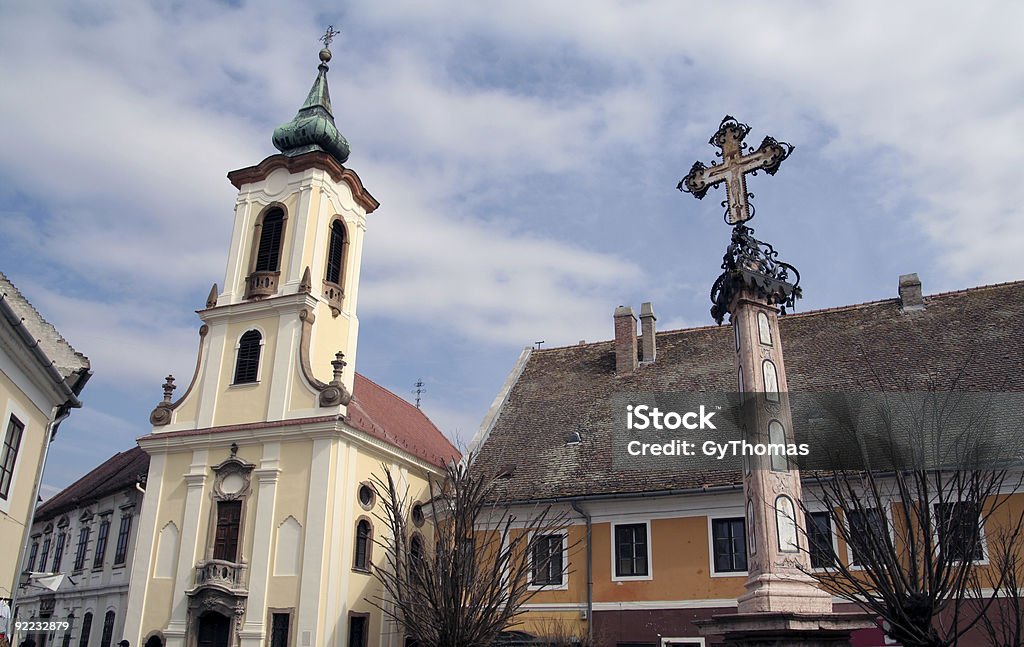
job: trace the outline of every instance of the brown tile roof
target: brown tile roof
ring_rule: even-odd
[[[348,408],[347,422],[358,429],[404,450],[430,463],[441,466],[460,456],[458,451],[420,409],[364,376],[356,372],[353,389],[353,399]]]
[[[657,471],[641,472],[613,470],[611,456],[611,407],[599,406],[619,392],[732,391],[735,371],[732,328],[711,326],[657,334],[657,361],[625,377],[616,378],[612,341],[534,351],[503,405],[490,432],[477,450],[476,462],[483,468],[499,472],[514,468],[505,483],[507,497],[517,500],[657,491],[730,485],[742,481],[738,472]],[[1024,391],[1024,282],[1014,282],[924,297],[925,310],[902,313],[897,299],[893,299],[791,315],[779,319],[790,391],[905,390],[946,383],[959,375],[959,388],[969,391]],[[583,442],[567,446],[566,434],[579,431]]]
[[[36,513],[35,522],[51,519],[69,510],[79,507],[86,506],[111,494],[127,488],[133,487],[138,480],[145,477],[148,472],[150,457],[140,447],[135,447],[116,454],[75,482],[40,505]]]

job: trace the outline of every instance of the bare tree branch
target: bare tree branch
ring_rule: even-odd
[[[403,628],[405,635],[421,645],[433,647],[472,647],[490,645],[500,633],[515,624],[523,605],[551,581],[545,578],[535,582],[534,574],[554,566],[563,579],[567,575],[566,542],[559,542],[557,556],[551,549],[553,537],[566,536],[570,513],[557,513],[549,506],[537,506],[517,516],[510,505],[501,502],[499,478],[476,471],[470,458],[463,463],[449,465],[442,477],[429,477],[429,500],[422,505],[430,510],[422,534],[413,535],[410,529],[412,506],[407,487],[400,486],[388,466],[382,466],[383,476],[373,479],[384,501],[379,518],[390,531],[375,538],[385,555],[384,563],[373,565],[373,572],[383,586],[384,595],[368,601]]]

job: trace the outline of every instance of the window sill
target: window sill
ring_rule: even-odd
[[[613,576],[612,579],[613,582],[622,582],[641,581],[645,581],[652,580],[653,576],[649,574],[645,575],[623,576]]]
[[[563,591],[568,590],[568,584],[565,582],[558,583],[542,584],[528,584],[528,590],[533,591]]]
[[[352,567],[352,571],[359,574],[367,575],[371,575],[372,573],[370,569],[366,569],[357,567]]]
[[[250,387],[255,387],[259,386],[260,382],[258,379],[257,381],[251,382],[237,383],[233,383],[228,386],[229,389],[243,388]]]
[[[718,578],[725,577],[748,577],[750,572],[746,570],[742,571],[732,571],[718,572],[712,570],[710,573],[710,577]]]

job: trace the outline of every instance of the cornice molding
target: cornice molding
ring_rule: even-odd
[[[244,185],[264,181],[269,174],[281,167],[293,175],[311,169],[323,170],[328,173],[335,182],[345,182],[350,187],[354,199],[367,213],[371,213],[379,207],[379,202],[371,195],[355,172],[339,163],[329,154],[319,151],[314,151],[292,157],[281,154],[273,155],[263,160],[257,165],[229,172],[227,177],[234,187],[240,190]]]

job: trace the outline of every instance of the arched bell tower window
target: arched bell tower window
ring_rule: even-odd
[[[260,299],[271,296],[277,293],[280,270],[286,215],[284,209],[275,206],[268,209],[257,219],[253,236],[253,243],[251,261],[251,272],[246,280],[246,299]]]
[[[343,281],[345,280],[344,267],[348,243],[345,225],[340,219],[335,219],[331,224],[329,232],[329,243],[324,278],[323,293],[328,302],[334,316],[340,315],[344,294]]]
[[[241,336],[238,347],[234,379],[233,384],[254,383],[258,381],[260,356],[262,344],[262,334],[256,330],[249,330]]]
[[[259,234],[259,241],[254,268],[255,272],[269,271],[279,271],[279,266],[284,225],[284,212],[280,209],[272,209],[264,217]]]
[[[342,278],[343,259],[346,242],[344,225],[340,221],[336,220],[331,224],[326,273],[325,280],[340,286]]]

